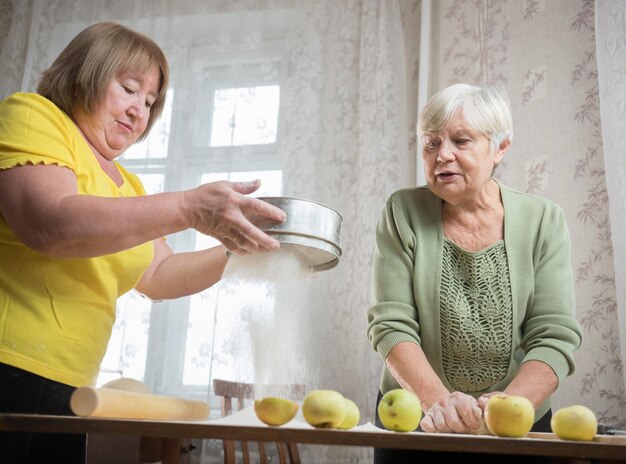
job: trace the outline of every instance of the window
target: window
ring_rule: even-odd
[[[214,147],[251,145],[276,143],[279,101],[279,85],[266,85],[264,86],[217,89],[214,93],[214,102],[210,145]]]
[[[119,298],[117,305],[117,315],[116,320],[105,356],[101,365],[101,369],[97,384],[100,385],[110,380],[124,376],[139,379],[144,379],[147,355],[150,314],[152,303],[136,292],[132,291]],[[126,167],[139,176],[147,193],[151,194],[163,192],[166,173],[166,165],[164,161],[167,156],[171,120],[173,96],[173,90],[169,90],[166,97],[166,101],[162,117],[157,121],[148,137],[140,143],[133,145],[124,154],[121,161]],[[150,158],[155,158],[158,162],[151,162]]]
[[[280,60],[271,57],[264,60],[212,64],[208,60],[203,66],[202,79],[194,81],[172,79],[172,87],[168,91],[164,113],[145,140],[129,149],[120,160],[125,167],[140,177],[148,193],[180,190],[193,187],[201,183],[223,180],[235,181],[261,179],[262,187],[254,196],[278,196],[282,194],[282,174],[279,157]],[[118,316],[98,381],[99,385],[113,378],[125,376],[141,379],[156,387],[157,393],[169,393],[206,398],[212,374],[234,379],[236,367],[228,362],[213,361],[215,352],[225,341],[220,336],[235,328],[236,321],[223,317],[224,313],[233,312],[242,303],[220,284],[196,295],[155,304],[132,291],[118,301]],[[170,246],[176,251],[199,250],[218,244],[215,239],[193,231],[185,231],[167,238]],[[203,96],[191,105],[185,99],[186,89],[195,87],[205,89],[194,94]],[[189,125],[194,133],[190,140],[177,134],[185,134],[185,125]],[[192,119],[178,117],[182,109],[195,115]],[[265,291],[261,288],[248,288],[245,293]]]

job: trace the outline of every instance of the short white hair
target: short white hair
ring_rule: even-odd
[[[462,83],[458,83],[445,88],[434,94],[427,103],[422,111],[418,121],[417,129],[419,137],[436,135],[441,132],[455,113],[460,110],[466,122],[471,129],[484,133],[489,138],[492,151],[496,150],[504,140],[512,141],[513,134],[512,127],[512,117],[508,95],[504,89],[490,86],[478,87]]]

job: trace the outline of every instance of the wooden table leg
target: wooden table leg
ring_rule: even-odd
[[[141,437],[139,459],[143,463],[148,463],[161,462],[161,464],[188,464],[190,461],[190,454],[194,447],[189,439],[151,437]]]
[[[182,444],[183,440],[176,438],[163,438],[162,445],[162,455],[161,464],[184,464],[188,463],[188,452],[183,455],[182,451],[183,449]]]

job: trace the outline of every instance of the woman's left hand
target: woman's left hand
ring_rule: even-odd
[[[477,400],[478,405],[483,412],[484,412],[487,403],[490,398],[494,396],[506,394],[504,392],[500,391],[495,391],[493,392],[486,393],[480,396]]]
[[[471,396],[460,392],[454,392],[449,395],[437,401],[429,408],[425,411],[425,415],[420,424],[423,431],[432,433],[436,432],[443,433],[471,433],[481,427],[482,410],[478,405],[477,400]]]

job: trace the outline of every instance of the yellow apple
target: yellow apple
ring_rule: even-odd
[[[351,400],[345,397],[346,409],[346,414],[342,422],[337,425],[336,428],[345,430],[350,429],[358,425],[360,418],[360,412],[358,406]]]
[[[485,422],[491,434],[503,437],[523,437],[530,431],[534,423],[535,416],[535,412],[531,402],[525,397],[513,395],[505,395],[503,394],[490,397],[485,407],[484,416]]]
[[[313,390],[305,396],[302,406],[302,412],[305,419],[310,425],[319,428],[336,428],[344,420],[347,411],[345,398],[339,392],[332,390]]]
[[[419,425],[422,415],[422,410],[419,398],[414,393],[401,388],[391,390],[384,394],[377,408],[379,417],[384,427],[390,430],[398,432],[407,432],[415,430]]]
[[[276,426],[282,425],[292,420],[298,411],[299,405],[291,400],[273,397],[268,397],[254,401],[254,410],[258,418],[267,425]]]
[[[594,413],[587,407],[580,405],[574,405],[557,410],[551,418],[551,429],[558,437],[565,440],[592,441],[597,433],[597,419]]]

